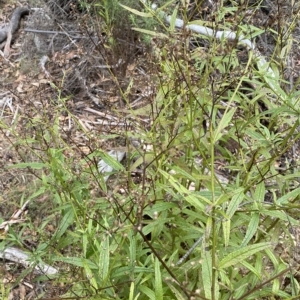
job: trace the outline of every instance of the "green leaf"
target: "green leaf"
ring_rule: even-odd
[[[266,249],[266,254],[272,262],[275,270],[276,268],[277,270],[279,263],[274,253],[274,252],[269,249]]]
[[[241,264],[245,267],[250,271],[256,275],[259,280],[262,280],[262,277],[261,270],[257,270],[257,269],[247,262],[245,261],[241,261]]]
[[[258,213],[253,213],[247,229],[246,234],[243,241],[242,242],[241,247],[243,247],[247,245],[249,241],[250,241],[257,231],[257,230],[259,223],[259,218],[260,214]]]
[[[173,167],[172,165],[172,171],[174,171],[176,177],[184,178],[185,179],[189,179],[191,181],[195,181],[195,178],[189,173],[183,169],[178,166],[174,165]],[[207,178],[207,179],[211,177],[207,176],[203,176]]]
[[[131,281],[130,289],[129,298],[128,296],[129,300],[133,300],[134,298],[135,285],[134,280],[132,283]]]
[[[83,255],[85,258],[87,253],[88,237],[86,232],[85,232],[83,232],[82,237],[82,243]]]
[[[290,202],[288,201],[294,201],[296,197],[297,198],[299,199],[300,191],[300,187],[297,188],[283,196],[276,201],[276,204],[286,204]]]
[[[124,166],[117,160],[117,155],[120,155],[122,158],[122,153],[117,151],[111,151],[111,154],[103,152],[100,152],[100,156],[104,162],[115,170],[120,171],[120,170],[124,170]]]
[[[178,5],[173,11],[170,22],[170,29],[172,33],[175,29],[175,23],[178,11]]]
[[[137,273],[141,273],[146,274],[153,273],[154,270],[149,268],[150,267],[139,267],[135,266],[133,270],[132,266],[128,266],[124,267],[119,267],[113,270],[112,274],[111,276],[115,278],[118,277],[124,276],[125,273],[131,274],[132,272]]]
[[[141,292],[145,294],[148,298],[152,300],[156,300],[156,297],[154,291],[147,287],[142,285],[141,285],[138,287]]]
[[[155,158],[153,153],[146,153],[145,155],[138,158],[130,167],[130,171],[134,171],[135,170],[140,166],[143,164],[147,164],[154,160],[154,158]]]
[[[260,243],[244,247],[233,252],[228,255],[221,260],[218,267],[221,268],[226,268],[230,266],[235,265],[239,263],[257,252],[262,251],[267,248],[271,247],[272,243],[268,242],[266,243]]]
[[[223,133],[222,131],[227,127],[233,116],[235,112],[236,108],[233,108],[225,112],[221,120],[220,121],[218,126],[215,132],[214,133],[213,142],[215,143],[222,137]]]
[[[9,169],[19,169],[30,168],[39,170],[40,169],[47,167],[47,165],[43,163],[35,162],[30,162],[26,163],[18,163],[13,165],[9,165],[8,168]]]
[[[211,299],[211,295],[212,279],[212,259],[210,251],[206,251],[205,248],[202,253],[203,253],[202,272],[202,276],[203,286],[206,298]]]
[[[277,295],[279,291],[280,285],[279,279],[277,278],[276,277],[273,281],[272,289],[272,293],[275,295]]]
[[[159,258],[155,258],[155,299],[158,300],[163,300],[163,294],[162,281],[160,267],[160,263],[158,259]]]
[[[231,220],[229,219],[225,219],[222,223],[223,232],[224,240],[224,244],[226,248],[229,244],[230,232],[231,224]]]
[[[261,213],[261,214],[270,216],[272,217],[281,219],[281,220],[289,222],[292,225],[299,225],[299,221],[295,219],[290,216],[288,216],[286,212],[285,213],[284,209],[283,207],[282,211],[278,210],[264,209],[260,211]],[[287,207],[288,209],[288,206]]]
[[[134,14],[139,16],[141,17],[150,18],[148,17],[153,17],[153,13],[149,12],[148,13],[142,12],[137,10],[121,4],[119,3],[120,6]]]
[[[218,199],[216,201],[216,206],[219,205],[223,204],[223,203],[228,201],[231,198],[238,194],[239,194],[244,191],[244,188],[242,187],[238,188],[237,188],[231,191],[226,193],[222,193]],[[231,199],[230,204],[232,201]]]
[[[43,186],[40,188],[35,192],[28,197],[27,200],[29,200],[33,199],[42,194],[44,194],[46,189],[45,186]]]
[[[103,239],[101,243],[101,245],[102,251],[100,252],[99,259],[99,274],[101,274],[101,277],[103,281],[106,281],[108,276],[109,266],[109,237],[107,234]]]
[[[265,186],[263,180],[261,183],[257,185],[255,190],[254,197],[255,201],[258,202],[263,202],[265,198]]]
[[[192,192],[188,190],[176,180],[175,180],[173,176],[172,176],[166,172],[160,169],[158,171],[162,174],[177,191],[184,199],[192,205],[200,210],[204,210],[206,208],[205,207],[201,202],[200,200],[202,200],[208,204],[211,205],[211,201],[199,195],[200,194],[192,193]]]
[[[244,197],[244,193],[242,192],[239,193],[233,196],[230,202],[226,213],[229,218],[231,218],[234,214],[235,212],[238,208],[240,203],[243,201]]]
[[[129,256],[130,260],[130,263],[133,264],[135,263],[136,259],[136,235],[133,235],[131,231],[130,233],[129,231],[128,236],[130,243],[129,248],[130,258]]]
[[[168,38],[168,36],[162,33],[148,30],[134,27],[133,26],[132,30],[136,30],[135,31],[150,35],[156,37],[166,39]]]
[[[189,21],[188,25],[196,25],[205,26],[205,21],[201,20],[194,20],[190,22]]]
[[[86,276],[90,283],[93,288],[97,290],[98,289],[98,285],[94,275],[91,269],[88,264],[87,264],[85,260],[82,261],[84,270],[85,270]]]
[[[257,277],[252,279],[253,286],[257,285],[258,282],[262,280],[263,276],[263,274],[262,270],[265,266],[265,264],[263,262],[264,253],[259,252],[255,254],[255,262],[254,267],[256,271],[257,272],[261,275]],[[268,249],[265,250],[268,251]]]
[[[59,225],[55,235],[55,239],[59,239],[66,231],[69,226],[73,223],[74,219],[74,212],[72,208],[69,208],[65,214],[64,215]]]
[[[173,299],[180,300],[186,300],[186,299],[182,294],[182,293],[178,291],[174,285],[174,283],[172,282],[166,281],[167,284],[170,289],[174,294],[175,298],[174,296]]]
[[[76,257],[54,257],[53,260],[56,261],[67,263],[78,267],[82,267],[87,266],[91,269],[93,270],[97,270],[98,268],[98,266],[93,262],[88,259]]]

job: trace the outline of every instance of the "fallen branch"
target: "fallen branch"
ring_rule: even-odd
[[[25,15],[29,14],[30,10],[25,7],[21,7],[14,10],[10,23],[9,24],[9,25],[1,29],[0,30],[0,48],[1,50],[4,46],[5,47],[4,51],[4,55],[6,58],[9,54],[10,50],[10,46],[12,38],[12,36],[17,30],[19,26],[20,19]],[[4,40],[8,39],[7,40],[7,41]]]
[[[0,258],[15,262],[20,264],[24,266],[25,267],[29,267],[33,264],[30,260],[30,256],[22,250],[13,247],[9,247],[5,249],[0,251]],[[46,264],[42,263],[38,263],[34,268],[34,272],[38,274],[53,275],[57,274],[58,270]]]

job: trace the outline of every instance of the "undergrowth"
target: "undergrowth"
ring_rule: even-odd
[[[1,244],[2,248],[8,245],[24,246],[29,238],[27,232],[34,233],[32,240],[33,262],[45,261],[59,269],[59,274],[50,279],[54,282],[66,283],[64,296],[94,299],[297,299],[300,290],[296,256],[298,250],[294,241],[299,225],[299,163],[291,158],[294,144],[299,144],[299,93],[295,87],[287,88],[282,67],[286,62],[284,56],[272,59],[271,65],[276,71],[275,81],[279,88],[274,90],[267,73],[257,69],[253,56],[241,57],[241,50],[225,40],[206,38],[174,29],[174,22],[167,26],[147,5],[135,11],[125,2],[131,19],[145,15],[161,25],[160,31],[147,29],[153,40],[151,58],[156,68],[155,79],[155,99],[147,106],[137,109],[129,109],[131,123],[127,130],[113,130],[92,135],[83,128],[67,107],[67,99],[58,96],[49,122],[49,110],[37,108],[38,117],[26,121],[35,136],[20,135],[15,128],[9,128],[1,120],[1,130],[10,132],[16,139],[12,144],[20,155],[20,163],[10,166],[33,174],[38,182],[31,194],[21,199],[19,205],[30,199],[26,223],[11,226]],[[88,140],[89,154],[82,152],[80,146],[69,139],[61,120],[61,115],[70,117],[76,130],[83,131]],[[119,140],[126,151],[126,159],[121,163],[108,156],[103,145]],[[107,27],[112,25],[113,17],[110,4],[104,1],[100,3],[102,17]],[[115,169],[107,182],[97,167],[101,158]],[[284,32],[273,33],[283,46],[292,42],[292,25]],[[223,6],[222,11],[226,16],[239,8]],[[236,26],[245,34],[249,28],[241,22]],[[36,281],[48,281],[50,276],[38,276]],[[233,27],[224,18],[224,28]],[[124,114],[116,109],[115,113],[122,118]],[[124,103],[130,102],[124,92]],[[143,117],[149,120],[145,126]]]

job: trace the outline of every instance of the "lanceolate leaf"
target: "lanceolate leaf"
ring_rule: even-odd
[[[79,257],[66,257],[56,256],[58,257],[53,257],[52,260],[55,261],[63,262],[69,264],[80,267],[87,267],[87,266],[92,270],[96,270],[98,269],[97,265],[93,262],[91,260]]]
[[[300,190],[300,188],[297,188],[292,191],[286,194],[280,198],[276,201],[278,205],[279,204],[285,204],[289,202],[289,201],[293,201],[294,200],[298,197],[299,200]]]
[[[88,264],[85,260],[82,260],[83,267],[85,271],[86,276],[88,279],[93,288],[97,290],[98,289],[98,285],[96,280],[91,269]]]
[[[163,294],[162,281],[160,268],[160,264],[158,259],[156,257],[155,262],[155,299],[158,300],[163,300]]]
[[[211,299],[211,295],[212,277],[212,259],[211,255],[209,251],[205,251],[205,248],[204,251],[204,255],[202,265],[202,277],[203,285],[205,296],[206,298]]]
[[[244,198],[244,194],[245,193],[241,192],[240,193],[233,196],[231,200],[227,209],[226,213],[230,219],[233,216],[239,205],[242,201]]]
[[[178,9],[176,6],[176,9],[174,9],[170,22],[170,27],[171,31],[174,31],[175,27],[175,23]]]
[[[138,287],[141,292],[145,294],[148,298],[148,299],[153,300],[157,299],[155,298],[155,294],[153,290],[145,286],[141,285]]]
[[[153,14],[149,12],[148,13],[142,12],[137,10],[121,4],[118,5],[122,6],[125,9],[136,15],[143,17],[153,17]]]
[[[34,169],[41,169],[46,167],[48,166],[44,163],[34,162],[30,162],[26,163],[19,163],[12,165],[8,166],[9,169],[13,169],[13,168],[17,169],[17,168],[21,169],[28,168],[28,167]]]
[[[174,299],[181,300],[185,300],[186,298],[177,290],[177,286],[175,286],[171,283],[167,281],[166,283],[169,287],[170,289],[173,293],[175,297]]]
[[[152,36],[163,38],[168,38],[167,35],[164,34],[159,32],[149,30],[140,28],[133,27],[132,29],[139,32],[151,35]]]
[[[63,217],[59,226],[56,232],[55,238],[58,239],[65,233],[69,226],[73,223],[74,219],[74,211],[70,208],[69,208]]]
[[[267,242],[269,243],[260,243],[252,245],[247,246],[237,250],[224,257],[220,262],[219,264],[219,268],[226,268],[230,266],[235,265],[246,259],[251,256],[257,252],[262,251],[267,248],[271,246],[271,243]]]
[[[259,202],[263,202],[265,197],[265,186],[263,181],[259,184],[258,184],[255,190],[254,197],[255,197],[255,201]]]
[[[222,133],[223,129],[225,129],[228,125],[231,120],[236,109],[230,109],[230,110],[226,112],[225,113],[220,121],[220,122],[214,135],[214,142],[216,142],[222,137]]]
[[[242,261],[241,264],[254,274],[256,275],[255,279],[263,280],[262,279],[262,273],[253,266],[245,261]],[[258,260],[257,258],[256,263]]]
[[[159,171],[169,182],[185,200],[195,207],[201,210],[205,209],[203,202],[206,202],[207,204],[211,204],[211,201],[203,197],[198,194],[193,193],[187,189],[182,185],[171,175],[164,171],[159,169]]]
[[[223,232],[224,238],[224,242],[226,248],[229,244],[230,232],[231,225],[231,221],[230,219],[226,220],[226,218],[222,223]]]
[[[243,241],[241,245],[242,247],[248,244],[248,243],[252,238],[257,231],[258,226],[259,222],[259,213],[253,213],[247,229],[247,231]]]
[[[99,273],[100,273],[103,280],[103,281],[107,280],[108,273],[109,269],[109,255],[110,257],[109,250],[110,250],[109,246],[109,237],[107,234],[103,239],[102,244],[101,242],[102,250],[102,251],[99,256]]]

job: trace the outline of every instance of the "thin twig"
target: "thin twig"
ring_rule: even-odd
[[[67,35],[69,37],[75,39],[86,39],[89,37],[81,36],[73,36],[69,33],[79,33],[75,31],[73,32],[56,31],[39,30],[35,29],[25,28],[24,31],[27,32],[43,34],[55,34],[53,35],[60,34]]]

